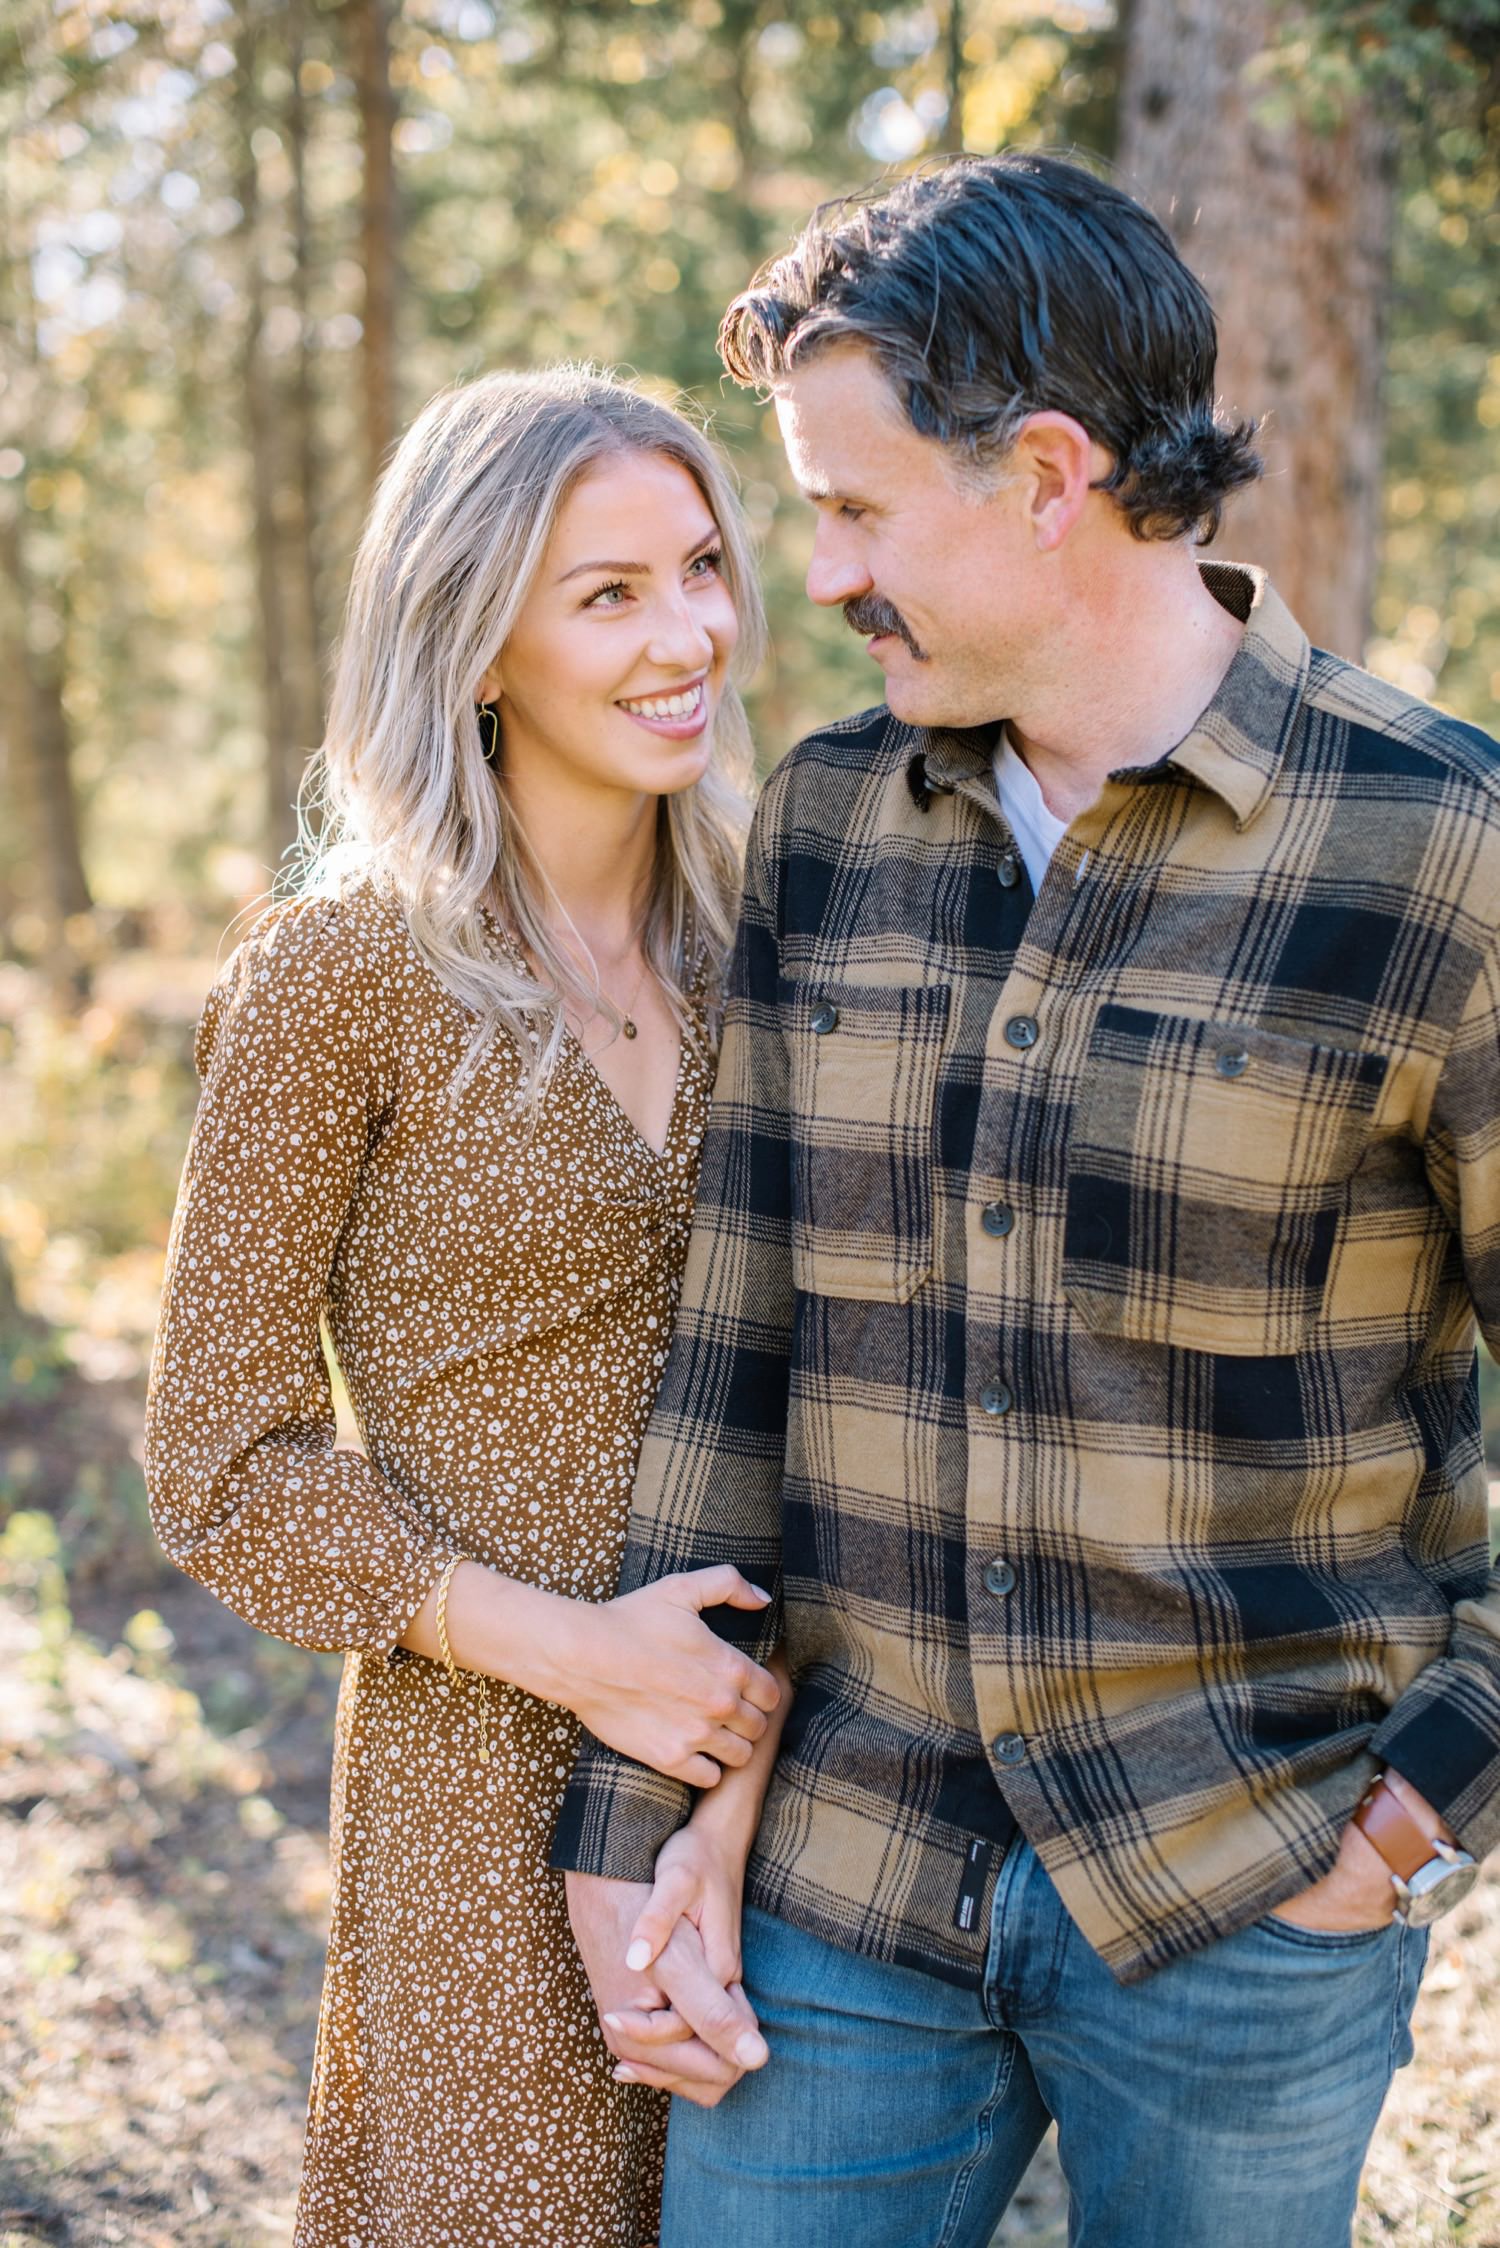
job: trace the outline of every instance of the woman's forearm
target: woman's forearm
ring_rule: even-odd
[[[568,1666],[566,1653],[577,1603],[465,1559],[456,1566],[449,1581],[445,1620],[453,1658],[458,1667],[499,1678],[547,1701],[563,1702]],[[402,1636],[400,1645],[434,1661],[444,1660],[437,1627],[438,1588],[436,1584]]]
[[[536,1698],[570,1709],[598,1739],[628,1757],[697,1788],[714,1789],[754,1757],[756,1738],[779,1683],[707,1626],[701,1610],[724,1603],[762,1611],[768,1599],[728,1566],[674,1574],[602,1604],[564,1598],[464,1559],[438,1579],[402,1636],[401,1644],[435,1661],[445,1659],[438,1629],[438,1603],[446,1575],[446,1637],[456,1666],[510,1683]]]

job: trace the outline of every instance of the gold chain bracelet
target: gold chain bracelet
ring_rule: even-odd
[[[447,1631],[447,1601],[453,1574],[466,1557],[460,1554],[451,1557],[445,1565],[436,1586],[435,1628],[442,1660],[450,1682],[457,1686],[459,1675]],[[479,1700],[480,1724],[479,1760],[483,1765],[491,1761],[488,1728],[488,1680],[483,1674],[473,1671],[465,1673]]]

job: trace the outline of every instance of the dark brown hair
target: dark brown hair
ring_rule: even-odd
[[[1055,409],[1073,416],[1114,459],[1102,482],[1140,539],[1212,538],[1226,497],[1261,474],[1254,423],[1224,420],[1215,406],[1216,327],[1211,302],[1158,221],[1139,203],[1074,161],[1009,151],[993,158],[960,158],[818,210],[789,252],[764,266],[725,314],[718,345],[728,373],[744,385],[764,387],[823,348],[854,342],[872,351],[917,432],[954,451],[977,481],[991,472],[1033,412]]]

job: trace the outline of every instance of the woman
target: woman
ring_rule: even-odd
[[[731,680],[762,634],[752,563],[726,476],[699,431],[660,404],[584,370],[483,380],[435,400],[410,432],[382,482],[356,563],[323,758],[328,819],[303,896],[267,915],[215,985],[198,1037],[204,1088],[174,1226],[149,1413],[148,1472],[157,1530],[171,1557],[257,1626],[306,1647],[351,1649],[339,1705],[333,1799],[334,1910],[295,2239],[298,2248],[477,2248],[513,2238],[571,2248],[629,2248],[654,2238],[665,2102],[613,2077],[546,1855],[579,1723],[643,1762],[703,1786],[745,1766],[777,1700],[774,1681],[710,1633],[698,1610],[765,1599],[727,1567],[613,1598],[634,1462],[668,1344],[691,1212],[722,966],[732,926],[747,729]],[[319,1319],[326,1318],[366,1450],[336,1449]]]

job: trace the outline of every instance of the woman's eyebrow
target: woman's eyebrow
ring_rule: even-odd
[[[605,572],[620,576],[648,574],[650,566],[646,563],[603,559],[580,563],[561,575],[556,582],[563,583],[580,575]]]
[[[650,575],[650,563],[603,559],[580,563],[561,575],[556,582],[562,584],[580,575],[606,572],[617,576]],[[683,559],[688,560],[720,536],[716,525],[703,534],[686,550]]]

